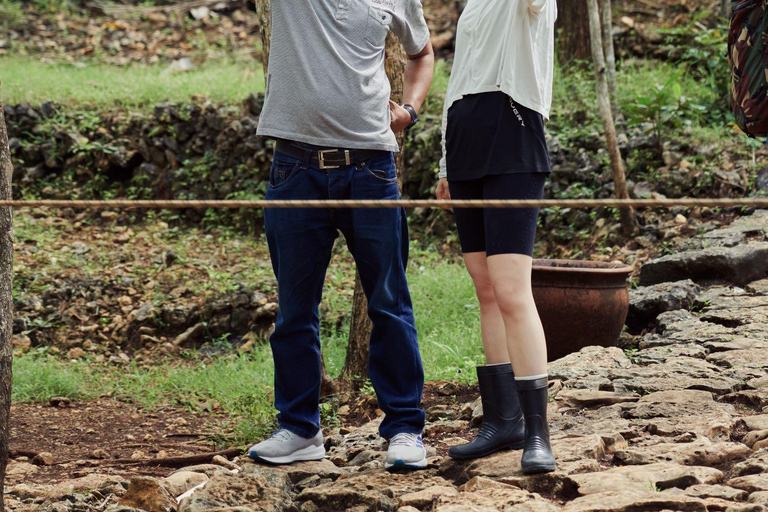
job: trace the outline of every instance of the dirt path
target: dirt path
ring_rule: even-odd
[[[203,454],[215,451],[216,447],[209,437],[213,434],[211,424],[215,417],[190,412],[182,408],[164,407],[153,410],[145,410],[133,405],[108,399],[101,399],[87,402],[74,402],[69,405],[16,404],[11,409],[11,453],[14,460],[32,459],[38,454],[48,452],[53,456],[48,464],[39,465],[34,477],[35,482],[41,484],[53,484],[94,472],[97,468],[99,472],[126,476],[134,474],[163,475],[168,473],[168,468],[153,464],[150,460]]]

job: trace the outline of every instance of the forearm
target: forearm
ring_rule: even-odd
[[[431,85],[434,68],[434,54],[431,43],[428,43],[426,47],[420,54],[410,57],[405,69],[404,84],[403,104],[411,105],[415,109],[419,111],[427,96]]]

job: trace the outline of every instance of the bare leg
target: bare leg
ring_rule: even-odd
[[[510,354],[507,347],[507,336],[505,330],[505,322],[497,304],[494,290],[488,270],[486,252],[464,253],[464,260],[468,271],[473,280],[479,302],[482,338],[486,362],[490,365],[510,362]]]
[[[547,374],[547,355],[544,331],[534,302],[531,284],[532,258],[526,255],[514,254],[491,255],[487,260],[487,269],[493,289],[497,307],[500,312],[505,328],[507,349],[517,378]]]

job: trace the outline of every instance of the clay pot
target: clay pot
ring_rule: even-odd
[[[611,263],[571,260],[534,260],[532,277],[533,295],[546,333],[549,362],[591,345],[615,346],[627,317],[629,302],[627,280],[633,268],[622,263]]]

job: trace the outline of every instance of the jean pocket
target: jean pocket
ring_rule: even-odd
[[[280,188],[287,184],[297,174],[301,167],[302,164],[290,162],[281,162],[275,159],[270,170],[269,181],[269,188],[274,189]]]
[[[379,182],[390,184],[396,182],[397,178],[396,169],[391,157],[389,158],[381,158],[372,160],[364,163],[363,168],[367,174]]]
[[[386,38],[392,23],[392,14],[386,11],[374,7],[370,7],[366,30],[366,40],[377,48],[383,48],[386,43]]]

